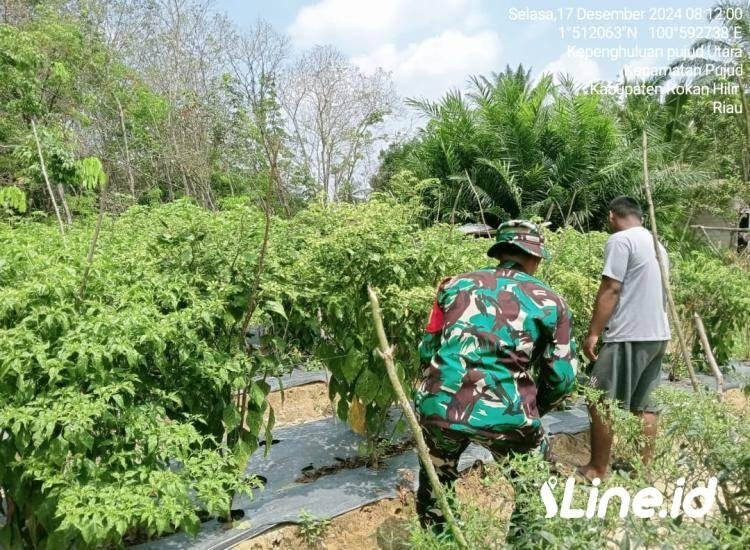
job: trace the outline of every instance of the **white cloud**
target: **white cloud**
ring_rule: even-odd
[[[572,76],[576,84],[581,85],[589,84],[603,79],[601,69],[597,61],[587,57],[574,57],[565,52],[560,57],[546,65],[541,72],[553,74],[557,82],[561,74]]]
[[[399,93],[406,97],[423,96],[434,99],[452,88],[463,88],[469,76],[475,74],[484,74],[500,69],[501,41],[497,33],[490,31],[482,31],[469,34],[455,30],[448,30],[439,34],[407,45],[401,49],[392,43],[385,44],[368,54],[353,57],[352,62],[359,66],[364,72],[370,72],[378,68],[391,72]]]
[[[361,50],[392,41],[404,33],[427,30],[449,24],[453,27],[476,28],[483,20],[478,0],[379,0],[320,0],[316,3],[300,8],[288,30],[295,44],[301,47],[330,43],[345,49]]]

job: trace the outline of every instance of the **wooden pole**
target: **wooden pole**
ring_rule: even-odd
[[[740,233],[745,232],[750,232],[750,228],[735,228],[712,226],[694,225],[690,225],[691,228],[696,228],[706,230],[719,231],[736,232]]]
[[[63,207],[63,212],[65,213],[66,219],[68,225],[72,225],[73,221],[71,213],[66,200],[64,188],[62,184],[58,183],[56,185],[61,203]]]
[[[377,295],[368,284],[368,292],[373,315],[373,319],[380,344],[379,354],[384,360],[388,376],[396,394],[399,404],[415,437],[419,457],[427,473],[430,482],[437,496],[438,503],[459,547],[463,549],[469,549],[468,544],[456,521],[448,502],[445,493],[429,456],[429,451],[417,419],[398,377],[393,358],[393,349],[389,344],[384,330],[381,311]]]
[[[96,223],[88,252],[84,269],[76,300],[76,309],[79,309],[84,300],[90,271],[97,245],[104,214],[104,190],[102,189],[99,199],[99,210]]]
[[[35,122],[32,118],[31,124],[36,144],[41,169],[49,195],[51,199],[58,222],[61,235],[65,235],[64,226],[58,205],[48,177],[41,147],[36,128]]]
[[[135,188],[134,179],[132,171],[128,140],[123,109],[120,101],[116,94],[113,94],[117,104],[122,134],[123,134],[124,149],[126,160],[126,165],[131,196],[135,198]]]
[[[721,255],[721,253],[716,247],[713,243],[705,228],[701,226],[700,227],[700,228],[705,238],[707,243],[714,253],[718,255]]]
[[[666,295],[669,309],[680,348],[687,367],[693,389],[697,392],[701,391],[693,367],[690,352],[688,348],[672,293],[669,278],[659,242],[655,211],[649,181],[647,154],[647,135],[644,128],[642,136],[644,186],[651,222],[651,228],[656,256],[660,271],[663,290]]]
[[[468,182],[470,186],[477,201],[480,212],[482,223],[485,227],[488,239],[492,236],[489,231],[489,227],[486,222],[483,209],[479,195],[475,187],[472,182],[468,172],[465,168],[465,174]]]
[[[461,193],[463,189],[463,183],[462,183],[458,191],[454,201],[451,213],[450,219],[451,229],[451,234],[453,230],[453,226],[455,225],[455,214],[457,206]]]
[[[694,320],[699,337],[707,362],[712,370],[716,379],[717,388],[716,388],[718,400],[723,402],[723,390],[724,384],[723,377],[711,348],[702,319],[698,313],[694,313]]]

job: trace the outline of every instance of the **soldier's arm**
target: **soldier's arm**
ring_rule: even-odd
[[[540,415],[544,415],[557,405],[564,398],[572,392],[575,387],[575,378],[577,366],[576,354],[577,350],[575,341],[572,334],[572,316],[566,304],[561,300],[555,325],[552,330],[552,337],[545,349],[539,375],[537,402]]]
[[[437,352],[440,346],[442,332],[444,325],[444,311],[443,307],[446,298],[444,290],[444,284],[451,279],[444,279],[438,287],[438,292],[432,308],[428,322],[418,348],[419,351],[420,363],[423,367],[429,363]]]
[[[436,300],[433,305],[428,324],[421,339],[418,350],[419,350],[420,364],[424,366],[429,363],[439,348],[442,330],[442,321],[443,313],[437,300]]]

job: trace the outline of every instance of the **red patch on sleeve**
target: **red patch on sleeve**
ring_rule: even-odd
[[[430,315],[428,324],[426,328],[426,332],[431,333],[437,333],[442,332],[444,325],[444,312],[440,307],[437,301],[435,301]]]

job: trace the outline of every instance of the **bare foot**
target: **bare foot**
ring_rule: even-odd
[[[603,481],[608,477],[607,471],[601,471],[587,464],[588,465],[580,466],[576,469],[576,474],[581,477],[587,482],[590,483],[597,478]]]

